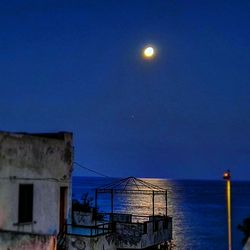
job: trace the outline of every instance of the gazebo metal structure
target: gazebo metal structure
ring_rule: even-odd
[[[95,189],[95,206],[97,209],[98,205],[98,195],[101,194],[110,194],[111,215],[112,213],[113,215],[114,211],[114,195],[116,194],[120,195],[129,194],[134,195],[132,194],[139,195],[151,195],[152,197],[152,211],[153,219],[154,221],[155,211],[155,196],[159,196],[160,195],[164,197],[165,199],[165,216],[167,216],[167,189],[162,188],[153,184],[134,177],[127,177],[127,178],[119,180],[119,181],[99,187],[100,188]],[[112,220],[112,216],[111,216],[111,220]]]

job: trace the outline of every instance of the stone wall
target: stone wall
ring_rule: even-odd
[[[4,231],[0,231],[0,250],[56,250],[56,238],[53,236],[42,235],[30,234],[25,234],[21,233]]]

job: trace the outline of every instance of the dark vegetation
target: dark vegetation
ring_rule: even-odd
[[[250,236],[250,218],[245,218],[243,221],[242,225],[238,225],[238,229],[244,233],[244,238],[242,239],[242,243],[243,247],[245,245],[247,241]]]
[[[90,195],[87,193],[83,195],[81,200],[83,201],[81,203],[79,200],[75,199],[72,200],[72,210],[75,211],[87,212],[91,212],[94,207],[93,204],[93,198],[88,196]]]
[[[90,198],[88,193],[84,193],[86,194],[83,194],[81,199],[82,201],[81,203],[79,200],[75,199],[72,200],[72,211],[78,211],[88,213],[92,212],[93,214],[93,220],[103,220],[104,216],[101,214],[99,214],[99,209],[97,208],[93,205],[94,200],[91,196]]]

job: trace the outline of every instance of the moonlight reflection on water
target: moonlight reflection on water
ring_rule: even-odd
[[[176,246],[175,250],[210,250],[227,249],[227,230],[226,217],[225,194],[225,186],[223,181],[197,181],[184,180],[184,181],[160,179],[142,179],[156,185],[168,189],[168,215],[173,217],[173,236]],[[243,219],[250,216],[250,200],[245,198],[250,196],[250,182],[232,182],[233,212],[233,249],[242,249],[241,243],[242,235],[237,229],[237,225],[241,223]],[[152,196],[148,195],[144,196],[138,195],[115,195],[114,204],[114,212],[132,213],[139,215],[152,215]],[[80,199],[82,194],[89,192],[90,196],[95,197],[92,189],[118,180],[113,178],[106,178],[74,177],[73,184],[73,190],[74,198]],[[100,195],[98,203],[100,212],[111,212],[110,195]],[[155,196],[155,214],[165,214],[165,203],[164,196]]]

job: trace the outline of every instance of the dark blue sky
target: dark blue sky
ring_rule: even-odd
[[[119,1],[101,0],[79,0],[69,1],[59,0],[15,1],[4,0],[0,1],[0,106],[0,130],[36,132],[66,130],[74,132],[75,140],[75,160],[87,167],[112,176],[131,176],[182,178],[200,178],[219,179],[224,169],[230,168],[235,179],[250,179],[250,28],[250,1],[222,1],[134,0]],[[158,54],[154,61],[145,61],[140,58],[141,49],[148,43],[156,45]],[[76,167],[75,174],[90,174]]]

